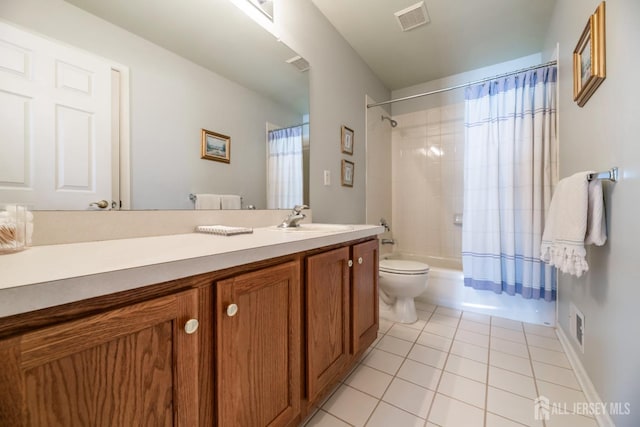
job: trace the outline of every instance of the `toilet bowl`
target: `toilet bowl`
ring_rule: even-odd
[[[417,315],[415,307],[414,298],[418,296],[427,289],[429,266],[420,262],[408,260],[382,259],[379,263],[379,276],[380,302],[381,314],[389,316],[396,322],[407,323],[414,323],[417,319]]]

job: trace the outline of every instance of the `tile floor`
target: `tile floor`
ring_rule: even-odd
[[[553,328],[424,304],[418,303],[419,320],[415,324],[405,325],[381,319],[378,338],[353,370],[325,401],[307,423],[306,427],[338,427],[353,426],[386,427],[440,426],[468,427],[546,426],[597,427],[595,419],[579,415],[551,414],[548,421],[537,421],[534,416],[534,399],[543,395],[552,403],[571,411],[575,402],[587,402]]]

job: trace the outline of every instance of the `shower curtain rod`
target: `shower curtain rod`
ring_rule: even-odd
[[[473,85],[487,82],[496,79],[516,74],[523,72],[546,67],[549,66],[556,65],[557,61],[553,60],[546,63],[533,66],[494,76],[449,87],[428,92],[399,98],[377,103],[367,104],[367,108],[371,108],[374,107],[412,99],[425,96],[441,93]]]
[[[269,132],[279,130],[289,129],[293,128],[300,127],[307,125],[309,125],[309,122],[305,122],[300,124],[281,128],[277,128],[269,130]]]

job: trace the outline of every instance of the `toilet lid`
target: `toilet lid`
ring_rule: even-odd
[[[379,270],[386,272],[400,274],[418,274],[427,273],[429,270],[429,266],[421,262],[406,260],[384,259],[379,261]]]

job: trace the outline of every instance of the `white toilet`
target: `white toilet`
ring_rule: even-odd
[[[414,298],[418,296],[425,291],[427,287],[429,267],[428,265],[417,261],[393,259],[380,259],[379,265],[380,311],[381,315],[390,317],[393,321],[404,323],[413,323],[417,321],[417,315],[415,307]]]

